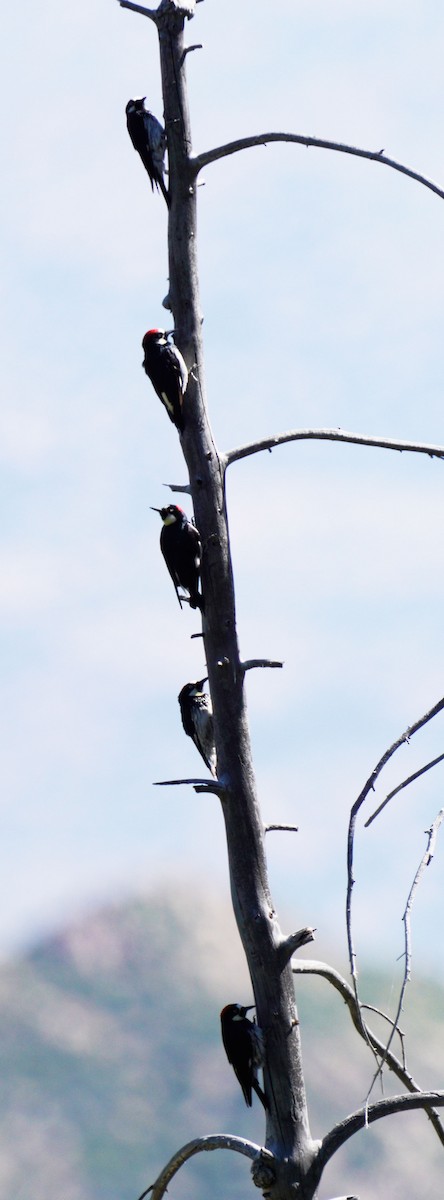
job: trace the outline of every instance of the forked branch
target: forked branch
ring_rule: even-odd
[[[401,791],[419,778],[424,774],[444,760],[444,754],[441,754],[405,779],[395,788],[388,794],[384,800],[368,819],[365,823],[364,828],[368,828],[388,803],[393,798]]]
[[[340,143],[312,137],[282,132],[269,132],[235,140],[191,158],[191,164],[195,176],[203,168],[213,162],[243,150],[257,146],[266,145],[272,142],[287,142],[334,151],[366,159],[380,163],[415,180],[444,199],[444,190],[432,181],[420,173],[397,161],[386,157],[383,149],[376,152],[370,151]]]
[[[353,874],[354,850],[354,840],[357,816],[370,791],[374,789],[377,780],[381,772],[387,763],[400,747],[407,742],[421,728],[431,721],[436,715],[444,709],[444,698],[441,698],[427,713],[422,716],[403,733],[384,753],[368,778],[360,794],[352,807],[350,815],[347,846],[347,885],[346,916],[347,936],[350,967],[356,999],[358,1003],[356,960],[352,930],[352,895],[355,880]]]
[[[410,1093],[421,1093],[422,1089],[404,1065],[393,1053],[374,1033],[362,1019],[362,1008],[357,1001],[352,988],[344,978],[333,968],[324,962],[313,960],[296,959],[292,965],[293,972],[298,975],[309,974],[318,976],[330,982],[341,996],[347,1006],[354,1025],[359,1034],[365,1041],[370,1043],[373,1050],[381,1059],[385,1058],[386,1064]],[[433,1126],[442,1145],[444,1145],[444,1128],[440,1118],[432,1106],[425,1105],[425,1111]],[[394,1028],[395,1024],[388,1015],[374,1008],[374,1010]],[[398,1026],[396,1031],[400,1033]],[[363,1032],[365,1026],[365,1037]]]

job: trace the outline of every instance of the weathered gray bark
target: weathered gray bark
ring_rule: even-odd
[[[158,25],[166,128],[168,139],[171,203],[169,219],[170,302],[177,342],[191,371],[186,400],[186,428],[181,441],[189,472],[195,519],[201,534],[203,549],[202,581],[205,600],[204,633],[206,659],[215,720],[219,780],[224,784],[222,803],[226,828],[233,905],[252,980],[259,1024],[265,1029],[267,1042],[266,1091],[270,1104],[267,1119],[266,1145],[275,1153],[278,1167],[276,1182],[270,1193],[276,1200],[287,1200],[311,1164],[317,1149],[310,1136],[302,1069],[300,1035],[295,1004],[293,978],[288,959],[283,967],[279,950],[283,939],[270,896],[264,847],[264,832],[256,792],[246,708],[244,672],[241,665],[236,629],[234,589],[225,500],[224,471],[207,417],[196,246],[196,191],[190,162],[191,136],[186,88],[183,29],[184,17],[170,3]]]

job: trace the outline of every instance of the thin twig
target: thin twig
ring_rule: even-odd
[[[224,468],[244,458],[289,442],[303,440],[324,440],[336,442],[341,442],[385,449],[425,454],[432,458],[444,459],[444,446],[436,444],[420,443],[381,437],[359,434],[338,429],[325,429],[295,429],[252,442],[228,451],[223,457]]]
[[[365,150],[345,144],[306,136],[282,132],[273,132],[255,135],[230,142],[193,157],[190,162],[195,174],[212,162],[242,150],[272,142],[290,142],[306,146],[330,150],[374,161],[391,168],[419,182],[442,198],[444,198],[444,190],[428,178],[395,160],[386,157],[383,149],[377,152]]]
[[[182,64],[185,60],[186,56],[190,53],[203,48],[203,44],[199,43],[200,44],[193,44],[186,47],[184,49],[182,57]]]
[[[411,927],[410,916],[415,893],[419,885],[421,877],[433,858],[438,831],[444,817],[444,809],[441,809],[431,826],[427,831],[427,846],[416,872],[408,897],[402,920],[404,925],[404,956],[405,960],[403,981],[401,986],[397,1010],[393,1023],[393,1027],[387,1042],[382,1059],[372,1080],[367,1096],[367,1101],[371,1094],[374,1084],[382,1072],[387,1053],[390,1049],[403,1007],[406,989],[411,977],[412,946],[411,937]]]
[[[272,824],[265,826],[264,831],[266,833],[273,831],[287,831],[298,832],[300,828],[293,825],[281,824]]]
[[[240,667],[245,672],[252,669],[261,668],[283,668],[284,662],[258,658],[256,659],[252,659],[241,662]]]
[[[173,492],[178,493],[191,494],[191,487],[189,483],[181,485],[178,484],[166,483],[162,485],[168,488]]]
[[[429,829],[426,831],[428,839],[426,849],[419,865],[409,893],[405,910],[403,916],[403,922],[405,926],[405,947],[406,969],[406,983],[410,977],[411,957],[411,938],[410,915],[416,890],[419,885],[420,880],[425,870],[430,864],[434,856],[437,834],[444,817],[444,809],[441,809]]]
[[[382,1010],[376,1006],[369,1003],[361,1001],[360,1005],[361,1009],[375,1014],[380,1017],[393,1027],[394,1023],[392,1018]],[[399,1037],[401,1045],[404,1067],[406,1062],[404,1043],[405,1041],[405,1032],[400,1027],[398,1023],[396,1026],[396,1032]]]
[[[368,819],[365,823],[364,828],[368,828],[374,820],[380,813],[392,798],[398,794],[402,790],[440,762],[444,760],[444,754],[440,755],[407,778],[387,795],[385,799]]]
[[[185,778],[183,779],[174,779],[158,781],[153,781],[153,786],[176,786],[189,785],[193,786],[196,791],[215,793],[217,796],[226,792],[224,784],[216,780],[209,780],[198,778]]]

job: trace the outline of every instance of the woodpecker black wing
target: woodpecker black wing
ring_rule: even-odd
[[[145,334],[142,343],[144,352],[143,367],[166,410],[170,419],[182,433],[184,428],[183,409],[183,401],[188,381],[188,371],[184,360],[177,347],[173,344],[168,343],[166,334],[163,330],[151,329]]]
[[[199,532],[179,506],[170,505],[161,509],[153,509],[161,515],[162,525],[160,540],[161,550],[174,585],[180,606],[185,598],[179,594],[179,587],[188,592],[189,607],[204,609],[204,601],[199,589],[201,557],[201,546]]]
[[[145,97],[130,99],[126,107],[127,128],[134,148],[138,153],[147,172],[150,180],[152,190],[160,188],[168,205],[169,205],[169,196],[164,181],[164,161],[166,146],[166,137],[164,128],[154,115],[146,109],[144,103]]]
[[[251,1023],[245,1015],[246,1011],[240,1004],[229,1004],[221,1011],[221,1023],[222,1039],[228,1060],[232,1066],[242,1090],[247,1106],[252,1107],[252,1090],[254,1075],[254,1061],[253,1046],[250,1031]]]
[[[181,585],[175,565],[171,558],[170,552],[170,548],[168,544],[168,539],[165,535],[165,527],[163,527],[161,533],[160,539],[161,549],[171,578],[173,582],[176,594],[180,606],[182,609],[182,598],[178,590]]]
[[[203,613],[204,609],[203,598],[199,590],[202,550],[199,532],[191,521],[188,519],[183,531],[183,554],[180,569],[182,586],[189,592],[190,608],[199,608]]]
[[[167,145],[165,131],[162,125],[150,111],[145,109],[143,116],[146,142],[149,149],[152,163],[153,175],[151,181],[151,185],[155,184],[157,188],[164,186],[165,158],[165,154]]]
[[[129,101],[126,107],[127,128],[134,148],[139,155],[148,174],[150,181],[152,190],[154,190],[154,182],[158,187],[158,182],[155,176],[155,172],[153,159],[147,134],[147,130],[145,122],[146,112],[144,104],[144,98],[137,98]]]
[[[182,599],[177,588],[182,588],[189,593],[189,603],[192,608],[203,608],[203,599],[198,589],[200,576],[201,550],[200,538],[196,528],[176,506],[170,506],[166,510],[160,538],[161,549],[169,572],[174,584],[179,602],[182,608]],[[179,517],[171,515],[180,513]]]

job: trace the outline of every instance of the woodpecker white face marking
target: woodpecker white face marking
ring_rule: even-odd
[[[201,545],[198,531],[193,522],[189,520],[183,509],[176,505],[169,505],[153,510],[159,513],[162,521],[160,544],[165,561],[172,579],[180,607],[183,600],[187,600],[192,608],[199,608],[203,613],[204,607],[204,600],[199,588],[200,579]],[[189,595],[180,596],[179,588]]]

